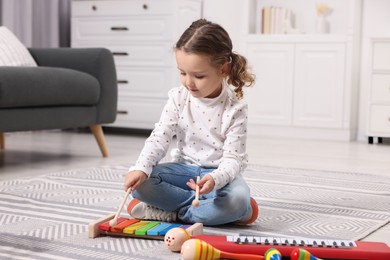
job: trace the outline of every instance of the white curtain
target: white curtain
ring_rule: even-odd
[[[28,47],[42,48],[59,47],[66,47],[70,46],[70,0],[0,0],[0,9],[1,25],[5,26],[9,29]]]

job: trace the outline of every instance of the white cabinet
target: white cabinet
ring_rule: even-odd
[[[390,38],[374,38],[371,42],[372,63],[371,66],[371,75],[370,94],[368,110],[368,127],[367,131],[369,144],[374,142],[374,137],[378,137],[378,142],[382,142],[382,137],[390,137]]]
[[[343,102],[345,53],[343,44],[332,44],[266,43],[253,42],[248,44],[249,61],[253,67],[253,71],[256,76],[256,86],[248,91],[248,102],[252,105],[249,111],[250,121],[254,123],[268,125],[314,127],[328,127],[333,128],[342,127],[343,111]]]
[[[344,95],[345,85],[344,79],[345,73],[345,44],[334,43],[322,44],[295,44],[295,72],[293,104],[293,125],[307,127],[338,128],[342,128]]]
[[[256,84],[253,88],[246,90],[245,98],[249,105],[249,122],[254,124],[287,126],[292,124],[292,107],[294,79],[294,46],[290,44],[260,44],[253,42],[248,45],[248,60],[253,68],[253,72],[256,76]]]
[[[248,126],[249,134],[276,137],[285,137],[308,138],[339,140],[350,140],[356,138],[356,129],[359,56],[359,28],[361,1],[357,0],[351,0],[339,2],[331,1],[323,1],[338,10],[333,19],[329,18],[331,25],[331,34],[319,34],[310,26],[316,22],[315,7],[316,1],[308,0],[296,2],[285,0],[280,1],[270,0],[248,0],[246,4],[250,21],[244,27],[247,32],[244,36],[246,48],[244,53],[256,77],[256,82],[253,88],[247,89],[245,97],[249,106],[249,117]],[[296,25],[301,33],[289,34],[260,34],[258,24],[260,20],[259,16],[264,6],[276,6],[292,9],[296,16]]]
[[[107,0],[72,0],[71,32],[71,47],[105,47],[112,51],[116,65],[118,82],[118,112],[116,122],[110,126],[130,128],[152,129],[159,118],[162,109],[167,99],[167,93],[170,89],[179,85],[179,76],[174,57],[173,46],[185,29],[195,20],[199,19],[201,15],[201,0],[117,0],[113,1]]]

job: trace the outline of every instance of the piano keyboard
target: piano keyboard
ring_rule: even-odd
[[[233,242],[239,244],[253,244],[270,245],[293,246],[301,246],[314,247],[335,248],[347,248],[356,247],[356,243],[351,240],[333,240],[319,239],[297,238],[293,239],[293,238],[268,237],[251,236],[239,235],[241,236],[227,236],[226,239],[227,242]]]

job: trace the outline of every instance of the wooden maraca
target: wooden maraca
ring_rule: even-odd
[[[181,255],[184,260],[210,260],[222,258],[241,260],[264,260],[264,257],[262,256],[250,254],[242,254],[232,253],[221,251],[215,248],[209,244],[204,241],[197,239],[190,239],[185,241],[181,249]]]
[[[188,234],[188,232],[182,228],[171,228],[166,234],[164,238],[164,241],[167,246],[171,251],[175,252],[179,252],[184,242],[190,239],[190,234]]]
[[[311,254],[311,253],[304,249],[300,248],[296,248],[291,252],[290,257],[291,260],[321,260],[321,259],[316,257],[312,255]]]

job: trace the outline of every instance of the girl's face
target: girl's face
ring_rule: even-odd
[[[227,64],[223,65],[218,69],[212,66],[209,61],[208,57],[200,55],[187,53],[178,49],[176,52],[176,59],[179,71],[180,71],[180,78],[181,82],[190,92],[194,97],[199,98],[212,98],[216,97],[221,93],[223,80],[228,68]]]

